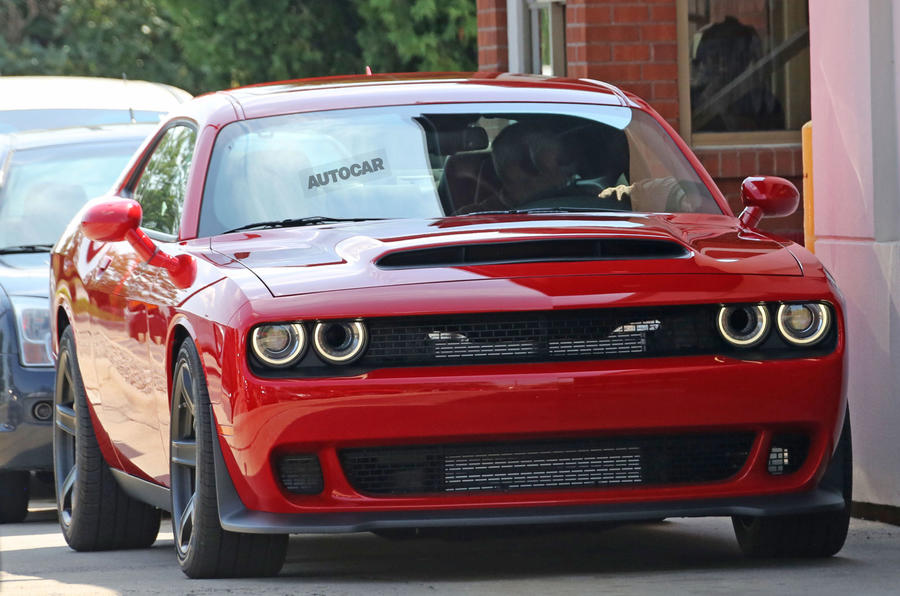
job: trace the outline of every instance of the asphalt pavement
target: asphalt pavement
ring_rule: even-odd
[[[488,595],[495,594],[802,594],[856,596],[900,593],[900,527],[853,519],[847,544],[838,556],[823,560],[757,561],[740,556],[728,518],[678,519],[652,523],[571,529],[543,534],[390,540],[369,534],[292,536],[286,564],[279,577],[254,580],[187,580],[176,565],[169,519],[165,519],[157,542],[151,549],[97,553],[76,553],[68,548],[60,534],[51,502],[31,512],[25,523],[0,525],[0,593],[7,594],[200,594],[231,593],[337,595],[454,594]]]

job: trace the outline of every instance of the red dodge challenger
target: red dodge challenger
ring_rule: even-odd
[[[54,467],[62,532],[76,551],[146,547],[157,538],[161,509],[172,513],[177,560],[190,578],[273,574],[281,570],[290,533],[350,532],[403,533],[428,528],[582,523],[687,516],[731,516],[740,547],[750,556],[829,556],[840,550],[847,532],[851,491],[851,444],[844,385],[845,331],[841,295],[826,270],[806,249],[758,230],[761,217],[787,215],[797,208],[798,190],[779,177],[749,177],[742,186],[743,212],[737,217],[684,142],[643,100],[597,80],[480,75],[346,77],[276,83],[211,94],[179,106],[137,153],[110,195],[87,204],[52,251],[51,299],[58,366],[55,394]]]

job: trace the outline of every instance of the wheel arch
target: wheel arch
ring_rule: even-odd
[[[56,317],[56,322],[57,328],[56,337],[57,341],[61,338],[62,334],[69,325],[71,324],[69,315],[66,309],[60,304],[57,310]]]
[[[53,350],[55,354],[58,354],[59,348],[59,342],[65,329],[71,325],[74,318],[69,299],[68,292],[61,292],[56,294],[55,299],[55,308],[52,312],[56,315],[52,317],[53,322],[56,326],[55,333],[52,334]]]
[[[184,317],[177,317],[173,321],[168,334],[166,357],[167,393],[171,402],[171,396],[177,357],[183,343],[188,339],[195,341],[195,335],[189,321]]]

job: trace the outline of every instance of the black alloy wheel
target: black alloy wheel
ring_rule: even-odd
[[[52,446],[53,451],[54,485],[56,496],[59,521],[64,532],[71,524],[75,482],[77,478],[76,455],[76,437],[75,386],[72,377],[74,367],[70,361],[72,357],[69,349],[61,350],[58,361]]]
[[[144,548],[153,544],[158,533],[160,521],[160,510],[126,495],[117,483],[104,459],[96,438],[78,363],[73,331],[70,325],[61,335],[54,398],[53,463],[59,522],[64,536],[70,547],[79,551]]]
[[[216,489],[213,441],[219,439],[212,433],[212,415],[202,366],[194,343],[188,338],[181,346],[175,363],[171,398],[170,467],[173,530],[177,559],[184,573],[191,578],[207,578],[269,576],[277,574],[284,563],[288,541],[288,535],[242,534],[224,530],[219,522]]]
[[[170,449],[171,465],[170,469],[173,531],[175,544],[180,562],[187,556],[193,531],[194,509],[194,502],[196,494],[196,446],[194,400],[192,393],[192,382],[186,365],[180,361],[174,380],[171,417],[171,444]]]

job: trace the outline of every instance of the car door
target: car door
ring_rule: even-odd
[[[160,333],[160,306],[166,304],[165,288],[160,287],[160,269],[147,264],[128,242],[109,243],[93,278],[85,283],[92,305],[96,304],[91,324],[93,349],[103,421],[114,445],[127,461],[122,463],[126,470],[166,484],[168,476],[167,444],[161,444],[160,427],[168,424],[168,408],[165,370],[157,361],[151,367],[151,347],[163,345],[165,332]],[[138,178],[129,182],[123,194],[130,195],[141,204],[143,212],[142,229],[157,241],[174,240],[177,236],[189,168],[197,134],[191,125],[178,123],[167,128],[153,147]]]

